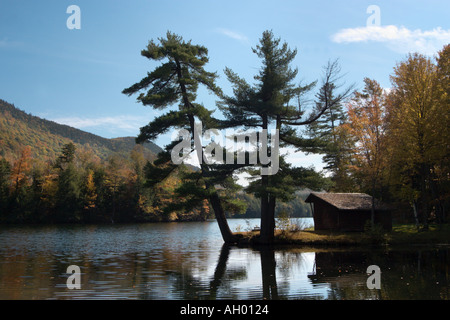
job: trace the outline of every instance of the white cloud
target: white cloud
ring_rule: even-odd
[[[217,28],[216,31],[217,32],[230,38],[243,42],[248,42],[248,38],[244,35],[240,33],[224,28]]]
[[[132,132],[143,125],[143,121],[142,117],[126,115],[117,115],[119,116],[114,116],[91,118],[71,117],[55,118],[51,120],[58,123],[68,125],[80,129],[99,127],[108,127],[112,129],[126,130]]]
[[[331,37],[332,41],[337,43],[374,42],[378,42],[386,44],[390,49],[400,53],[418,52],[428,55],[432,55],[441,50],[444,45],[450,42],[450,30],[444,30],[440,27],[430,30],[421,31],[421,29],[411,30],[403,26],[399,27],[391,24],[386,26],[372,26],[352,28],[342,29]]]
[[[297,151],[293,148],[289,147],[289,148],[280,148],[280,154],[286,156],[286,161],[292,164],[293,167],[308,167],[312,166],[318,171],[323,170],[324,164],[322,160],[323,155],[317,154],[307,154],[303,152]]]

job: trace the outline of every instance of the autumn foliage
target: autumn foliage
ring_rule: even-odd
[[[450,139],[450,94],[449,71],[450,45],[446,45],[435,59],[415,53],[410,55],[395,67],[391,76],[392,87],[386,91],[373,79],[364,79],[365,86],[362,92],[355,92],[347,107],[346,121],[338,128],[343,134],[347,141],[351,141],[350,146],[341,158],[346,160],[342,167],[348,180],[352,181],[352,191],[360,191],[367,192],[396,206],[402,212],[396,217],[414,221],[426,229],[430,220],[440,223],[447,221],[450,199],[449,159],[450,153],[449,143]],[[349,186],[338,184],[333,189],[340,190]]]
[[[166,211],[165,207],[178,201],[174,194],[176,186],[180,183],[180,178],[174,174],[151,188],[145,186],[145,166],[149,159],[145,158],[142,146],[137,145],[127,157],[113,153],[106,161],[101,161],[98,157],[77,151],[73,143],[64,145],[59,156],[52,161],[45,161],[31,157],[30,146],[24,147],[17,159],[11,163],[4,158],[0,158],[0,222],[62,223],[69,222],[126,222],[204,220],[209,217],[209,203],[205,200],[189,211],[180,210]]]

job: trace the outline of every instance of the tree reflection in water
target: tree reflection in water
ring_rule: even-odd
[[[276,268],[275,251],[270,248],[260,248],[259,250],[261,257],[262,290],[264,299],[278,299],[278,292],[276,276]]]
[[[445,249],[381,250],[363,251],[359,250],[307,251],[296,249],[276,249],[265,247],[256,248],[253,252],[259,255],[261,264],[260,275],[260,290],[257,295],[254,289],[249,297],[242,291],[233,291],[233,287],[239,282],[246,282],[251,275],[249,265],[246,270],[241,267],[229,266],[229,254],[242,249],[223,244],[213,276],[210,283],[208,299],[232,298],[239,299],[245,298],[258,299],[347,299],[355,300],[366,299],[449,299],[449,250]],[[368,266],[373,264],[379,265],[382,271],[382,286],[380,290],[368,289],[366,283],[368,276],[366,272]],[[307,261],[312,254],[314,258],[314,265]],[[247,286],[247,290],[251,291],[251,286]]]
[[[360,248],[323,249],[276,247],[242,248],[223,244],[204,235],[210,235],[213,224],[191,224],[108,226],[9,227],[0,232],[0,300],[17,299],[225,299],[233,300],[254,299],[439,299],[449,300],[450,256],[449,246],[433,246],[384,249]],[[366,270],[369,265],[378,265],[381,270],[381,290],[369,290],[366,285],[367,277]],[[81,290],[68,290],[66,284],[68,265],[78,265],[81,269]]]

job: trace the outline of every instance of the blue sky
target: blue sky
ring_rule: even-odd
[[[254,0],[227,1],[201,0],[183,1],[179,0],[159,1],[152,0],[108,1],[64,0],[42,1],[20,0],[1,0],[0,5],[0,98],[14,104],[29,113],[70,125],[106,137],[133,136],[158,113],[135,102],[135,97],[127,97],[120,92],[146,75],[156,64],[139,55],[149,40],[164,36],[169,30],[208,48],[210,60],[206,70],[217,71],[220,77],[218,83],[226,93],[231,91],[223,73],[224,67],[229,67],[251,82],[261,63],[251,49],[256,46],[263,31],[268,29],[298,51],[295,63],[299,69],[299,80],[310,82],[320,78],[323,66],[330,60],[339,59],[347,84],[354,83],[360,88],[364,77],[374,78],[385,87],[390,87],[389,77],[396,63],[404,59],[409,52],[416,51],[432,56],[450,41],[450,0],[411,1],[407,0],[381,1],[369,0],[317,1],[283,0],[274,1]],[[65,12],[70,5],[77,5],[80,9],[81,29],[68,29],[66,22],[72,14]],[[366,11],[371,4],[380,8],[380,25],[370,28],[366,25],[371,14]],[[197,100],[214,109],[216,98],[201,90]]]

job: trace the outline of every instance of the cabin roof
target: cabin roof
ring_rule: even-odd
[[[320,199],[333,206],[340,210],[371,210],[372,206],[372,198],[370,195],[363,193],[324,193],[312,192],[305,201],[309,203],[314,202],[315,199]],[[388,210],[388,207],[384,204],[377,200],[375,200],[375,210]]]

